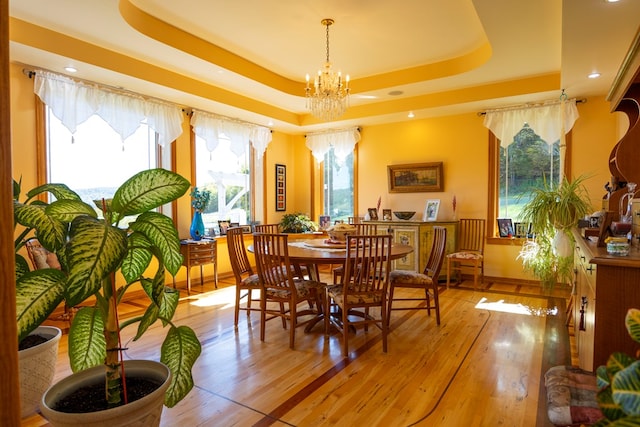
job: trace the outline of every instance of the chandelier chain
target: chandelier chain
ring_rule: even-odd
[[[326,62],[328,63],[330,62],[329,49],[329,27],[331,24],[330,20],[329,22],[326,23]]]

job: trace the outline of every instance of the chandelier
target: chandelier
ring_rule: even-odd
[[[308,73],[306,76],[306,91],[307,109],[316,117],[324,121],[332,121],[343,115],[348,106],[349,90],[349,75],[343,80],[340,72],[336,73],[331,69],[331,64],[329,60],[329,26],[334,23],[334,19],[324,19],[320,22],[326,27],[326,60],[323,69],[319,70],[314,80],[312,93],[310,85],[310,78]]]

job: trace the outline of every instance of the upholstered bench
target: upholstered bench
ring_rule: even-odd
[[[570,426],[591,425],[603,417],[597,402],[597,389],[596,378],[593,373],[571,366],[556,366],[549,369],[545,374],[545,383],[547,395],[547,411],[549,419],[555,426]]]

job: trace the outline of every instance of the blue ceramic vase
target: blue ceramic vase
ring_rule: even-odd
[[[190,234],[193,240],[199,241],[204,237],[205,233],[205,228],[204,223],[202,217],[202,213],[198,211],[195,211],[191,225],[190,230]]]

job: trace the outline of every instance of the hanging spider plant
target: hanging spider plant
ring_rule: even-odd
[[[575,244],[571,231],[586,214],[590,212],[591,208],[587,192],[583,184],[585,177],[581,176],[571,181],[564,178],[559,185],[550,184],[545,181],[542,188],[534,190],[531,198],[524,206],[520,215],[522,221],[531,223],[535,239],[526,241],[518,257],[523,260],[523,265],[525,269],[541,280],[543,286],[549,287],[559,283],[570,283],[573,275],[573,252]]]

